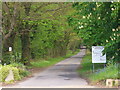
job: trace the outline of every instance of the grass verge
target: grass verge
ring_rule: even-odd
[[[66,55],[66,56],[54,58],[52,58],[45,60],[39,60],[35,61],[37,60],[31,61],[31,68],[37,67],[38,68],[42,68],[46,67],[51,66],[61,61],[74,55],[76,54],[81,50],[77,49],[79,50],[76,50],[73,54],[72,51],[69,51]]]
[[[83,59],[81,63],[81,66],[79,70],[78,71],[80,74],[82,76],[88,80],[91,84],[95,84],[100,82],[104,82],[103,85],[105,85],[105,80],[108,79],[116,79],[120,78],[118,74],[118,64],[111,62],[106,64],[106,66],[104,69],[104,64],[95,64],[95,71],[93,74],[92,69],[92,63],[91,52],[87,50],[87,53]]]

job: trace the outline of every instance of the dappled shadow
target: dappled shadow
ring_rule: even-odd
[[[78,78],[78,75],[77,77],[76,73],[72,74],[61,74],[57,76],[68,78],[72,79],[73,78]]]
[[[54,71],[65,72],[75,72],[76,70],[79,66],[79,64],[58,64],[60,65],[56,65],[48,70],[51,72],[56,72]]]

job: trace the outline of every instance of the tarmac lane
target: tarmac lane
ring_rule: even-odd
[[[95,86],[92,86],[88,85],[87,81],[81,78],[77,72],[78,71],[76,71],[79,66],[83,56],[85,55],[85,51],[87,50],[83,49],[78,53],[78,54],[66,59],[43,71],[39,73],[38,73],[32,77],[22,82],[21,82],[14,86],[12,87],[23,88],[95,88]]]

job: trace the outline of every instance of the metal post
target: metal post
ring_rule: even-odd
[[[104,62],[104,67],[105,69],[106,65]]]
[[[93,73],[94,71],[94,62],[93,64]]]

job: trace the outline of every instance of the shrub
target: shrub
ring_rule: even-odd
[[[9,65],[3,66],[1,64],[0,68],[1,66],[0,70],[0,74],[1,76],[0,81],[4,82],[9,73],[9,70],[12,70],[14,75],[14,80],[20,80],[24,77],[28,75],[30,73],[24,68],[26,67],[22,64],[21,64],[14,63]]]
[[[11,64],[10,65],[10,66],[19,68],[20,69],[26,69],[26,68],[23,64],[19,63],[13,63]]]
[[[19,73],[19,69],[15,67],[12,67],[12,70],[14,75],[14,79],[17,80],[21,80],[20,74]]]
[[[0,81],[4,82],[5,80],[5,79],[9,73],[10,66],[6,65],[8,66],[2,66],[0,70],[0,73],[1,77]]]
[[[26,69],[26,66],[22,65],[24,64],[18,63],[13,63],[11,64],[10,65],[10,66],[17,67],[19,71],[19,73],[21,77],[22,78],[29,75],[29,73]]]
[[[29,75],[30,73],[31,72],[21,69],[19,69],[19,73],[21,77],[22,78]]]

